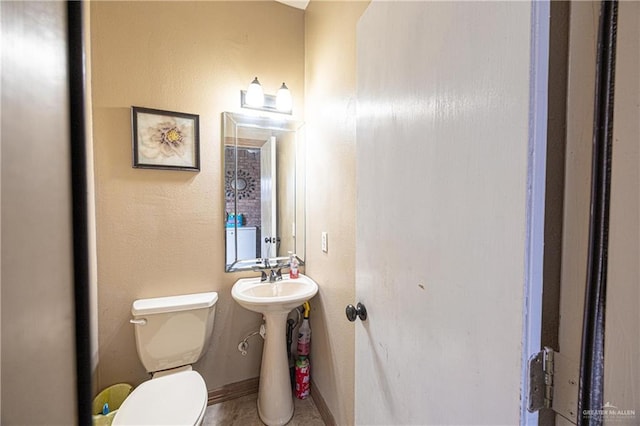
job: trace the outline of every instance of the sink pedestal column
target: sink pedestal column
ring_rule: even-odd
[[[286,347],[286,320],[289,312],[268,312],[264,312],[266,333],[263,350],[259,387],[258,401],[257,403],[259,416],[264,423],[269,426],[277,426],[284,425],[292,418],[294,409]]]

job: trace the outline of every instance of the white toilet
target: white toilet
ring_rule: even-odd
[[[152,374],[152,378],[138,386],[125,400],[115,415],[112,425],[200,425],[203,419],[208,397],[206,385],[200,374],[192,370],[191,365],[197,361],[208,348],[213,328],[216,304],[218,297],[215,292],[135,300],[132,309],[137,349],[139,357],[147,371]]]

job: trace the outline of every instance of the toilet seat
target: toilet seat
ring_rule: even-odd
[[[116,413],[112,425],[199,425],[203,419],[208,397],[206,385],[200,374],[194,371],[183,371],[166,375],[146,381],[136,388],[125,400]]]

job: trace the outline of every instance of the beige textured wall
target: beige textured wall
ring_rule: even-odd
[[[640,333],[637,328],[640,323],[640,312],[637,307],[640,300],[640,267],[638,263],[640,256],[640,171],[640,124],[638,120],[640,111],[640,2],[620,2],[616,60],[616,81],[614,115],[611,202],[605,333],[604,399],[622,410],[635,410],[635,416],[628,423],[640,423]],[[620,418],[607,418],[604,423],[613,425],[622,423]]]
[[[241,275],[224,273],[224,202],[222,178],[221,111],[239,111],[239,90],[245,88],[254,76],[258,76],[267,93],[274,93],[284,80],[294,95],[294,112],[301,117],[303,102],[303,30],[303,11],[270,1],[259,2],[95,2],[91,4],[93,119],[97,220],[99,332],[100,353],[98,379],[100,388],[122,381],[137,384],[148,377],[137,357],[133,330],[129,322],[131,301],[141,298],[207,291],[219,292],[213,339],[207,355],[194,367],[204,376],[209,389],[257,376],[261,352],[259,342],[255,339],[246,358],[237,351],[238,341],[260,324],[260,316],[240,308],[230,297],[230,287]],[[131,168],[130,109],[131,105],[200,114],[201,169],[200,173],[136,169]]]
[[[575,2],[571,3],[569,42],[566,148],[562,251],[561,291],[560,298],[560,320],[558,334],[558,349],[563,355],[574,361],[576,375],[580,359],[588,249],[590,196],[594,102],[595,72],[598,21],[600,6],[599,2]]]
[[[347,304],[355,302],[355,112],[356,64],[356,23],[369,2],[339,2],[311,1],[305,13],[305,99],[307,147],[307,262],[306,273],[319,283],[319,294],[313,299],[311,312],[313,380],[339,425],[354,424],[354,326],[345,319],[344,309]],[[328,253],[321,252],[321,234],[328,231]]]

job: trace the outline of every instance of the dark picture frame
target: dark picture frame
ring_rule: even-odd
[[[199,115],[179,112],[168,111],[143,107],[131,106],[132,134],[133,168],[137,168],[194,171],[200,171],[199,117]]]

